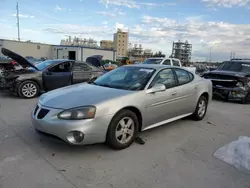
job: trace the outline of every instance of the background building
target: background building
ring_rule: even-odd
[[[52,58],[55,59],[70,59],[80,61],[85,61],[87,57],[94,55],[102,55],[104,60],[106,59],[111,60],[116,60],[116,52],[113,50],[97,48],[93,48],[80,46],[54,45],[52,47]]]
[[[114,42],[110,40],[101,40],[100,43],[100,47],[104,49],[113,49],[114,47]]]
[[[176,58],[180,60],[183,63],[189,63],[191,60],[192,44],[189,44],[188,41],[182,42],[180,40],[177,42],[173,42],[172,51],[172,53],[170,57]]]
[[[10,40],[0,39],[0,56],[3,56],[3,54],[1,54],[1,48],[3,47],[11,50],[19,54],[24,57],[29,56],[31,56],[35,58],[51,58],[52,56],[52,49],[51,45],[48,44],[36,43],[29,41],[25,42],[21,41]]]
[[[115,32],[114,35],[114,48],[117,52],[117,57],[122,57],[127,56],[128,46],[128,32],[124,32],[120,29],[118,29],[116,34]]]
[[[98,48],[99,46],[97,45],[97,41],[93,39],[89,38],[89,39],[84,38],[84,39],[78,37],[74,37],[73,40],[71,36],[67,36],[69,37],[60,41],[62,42],[59,44],[64,45],[80,46],[85,47],[91,47]]]
[[[129,48],[127,53],[129,58],[135,61],[141,62],[145,60],[147,58],[153,57],[153,53],[151,49],[143,49],[142,45],[140,44],[134,44],[133,47],[131,47]]]

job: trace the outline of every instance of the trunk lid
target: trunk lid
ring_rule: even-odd
[[[37,67],[36,67],[30,62],[26,59],[18,54],[17,54],[14,52],[5,48],[2,48],[1,50],[2,54],[9,57],[24,68],[29,67],[31,67],[35,69],[36,70],[38,70]]]

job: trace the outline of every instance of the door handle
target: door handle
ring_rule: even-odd
[[[172,96],[174,96],[178,93],[176,92],[174,92],[173,91]]]

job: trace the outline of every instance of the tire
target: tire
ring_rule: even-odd
[[[207,110],[208,101],[206,97],[202,95],[199,99],[197,103],[197,105],[195,111],[192,116],[194,120],[199,121],[203,119],[205,117]],[[202,108],[203,110],[200,109]]]
[[[22,98],[28,99],[33,98],[38,96],[40,92],[40,88],[38,84],[36,82],[29,80],[22,82],[18,87],[18,95]]]
[[[5,67],[0,65],[0,75],[2,75],[6,70],[6,68]]]
[[[247,104],[250,100],[250,93],[248,93],[245,98],[241,100],[241,104]]]
[[[117,114],[112,120],[107,131],[106,142],[112,149],[119,150],[124,149],[130,146],[133,142],[138,131],[139,126],[139,122],[137,117],[132,111],[128,110],[123,110]],[[124,123],[124,127],[120,126],[123,121]]]

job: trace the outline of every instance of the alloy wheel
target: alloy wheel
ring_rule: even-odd
[[[124,144],[128,143],[132,138],[134,134],[135,130],[135,124],[132,118],[128,117],[125,117],[121,119],[118,123],[116,128],[115,135],[116,138],[119,143]]]
[[[36,85],[35,85],[32,83],[28,83],[24,85],[23,84],[22,91],[23,96],[27,97],[28,98],[34,97],[37,93],[37,89]]]
[[[200,100],[198,106],[198,116],[202,117],[202,115],[203,117],[206,111],[206,101],[204,100]]]

